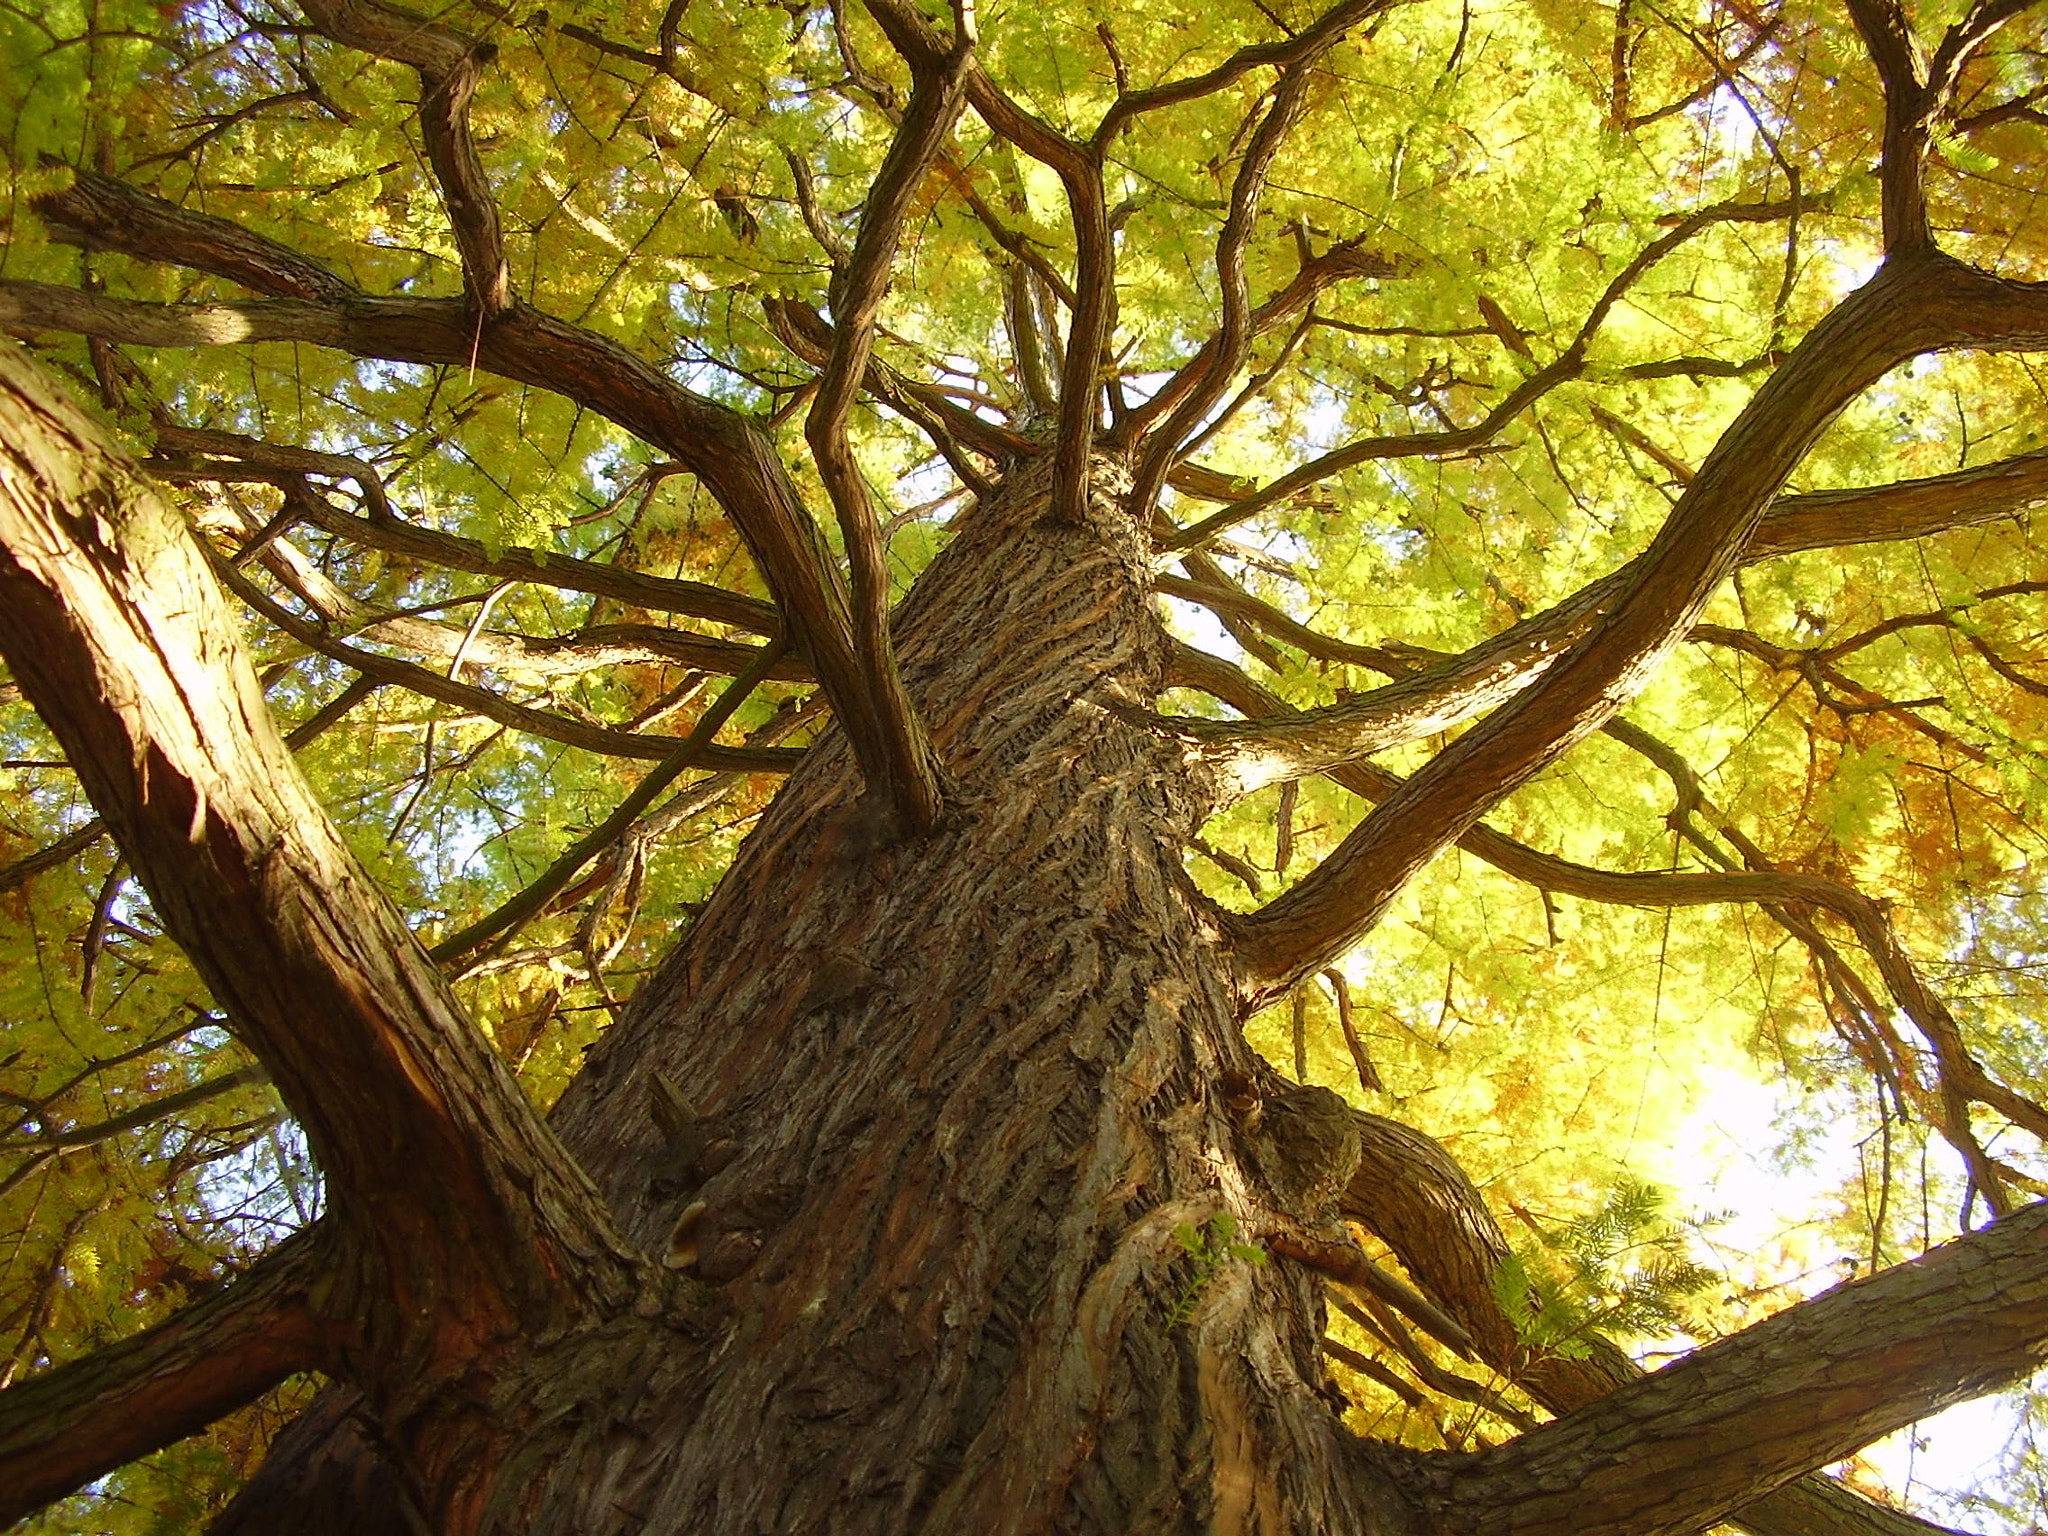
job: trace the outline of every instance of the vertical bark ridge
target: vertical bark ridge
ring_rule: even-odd
[[[1340,1498],[1345,1435],[1322,1396],[1318,1287],[1288,1266],[1227,1259],[1201,1285],[1174,1228],[1227,1211],[1253,1236],[1268,1219],[1266,1194],[1243,1173],[1217,1076],[1252,1065],[1235,1023],[1213,912],[1184,877],[1179,850],[1202,812],[1180,751],[1124,717],[1158,691],[1168,661],[1140,530],[1112,501],[1121,470],[1102,464],[1088,518],[1055,518],[1046,470],[1027,466],[962,521],[897,620],[904,676],[953,780],[953,816],[928,839],[893,845],[870,836],[847,753],[826,742],[794,776],[671,964],[649,985],[558,1111],[557,1127],[601,1177],[634,1235],[658,1245],[692,1208],[687,1257],[736,1311],[717,1382],[675,1444],[670,1481],[645,1512],[661,1528],[989,1531],[1354,1528]],[[705,1137],[732,1143],[731,1162],[677,1170],[674,1142],[641,1110],[657,1071],[698,1110]],[[1143,1387],[1162,1374],[1182,1384],[1161,1406]]]

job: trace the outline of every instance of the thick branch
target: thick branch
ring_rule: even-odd
[[[1436,1140],[1406,1125],[1364,1112],[1354,1112],[1361,1143],[1361,1163],[1341,1200],[1341,1212],[1385,1241],[1423,1290],[1459,1324],[1474,1353],[1554,1413],[1564,1416],[1644,1374],[1625,1354],[1595,1336],[1584,1360],[1527,1349],[1500,1301],[1494,1278],[1511,1250],[1465,1171]],[[1743,1506],[1732,1522],[1761,1536],[1952,1536],[1944,1529],[1876,1504],[1823,1476],[1810,1475]]]
[[[963,11],[963,31],[941,68],[916,67],[913,94],[866,201],[851,259],[833,284],[833,343],[806,421],[806,437],[838,519],[850,569],[854,647],[870,717],[866,730],[878,751],[861,759],[869,791],[907,834],[922,835],[935,827],[941,811],[939,777],[931,746],[903,687],[890,635],[887,556],[878,515],[849,441],[847,426],[867,368],[877,322],[911,206],[965,104],[965,75],[972,62],[972,34]]]
[[[385,656],[330,638],[321,628],[290,613],[225,564],[218,569],[223,583],[251,608],[301,644],[382,683],[397,686],[528,733],[601,754],[649,760],[667,759],[676,749],[675,739],[607,728],[516,703],[488,689],[468,684],[416,663]],[[707,742],[697,749],[690,766],[732,771],[788,772],[802,754],[794,749],[733,747]]]
[[[1444,1480],[1440,1515],[1449,1530],[1536,1536],[1685,1536],[1734,1513],[1756,1496],[1934,1411],[2019,1381],[2048,1361],[2048,1202],[1872,1277],[1825,1293],[1701,1350],[1568,1416],[1463,1462]]]
[[[327,275],[328,293],[260,303],[157,310],[41,284],[6,284],[0,294],[0,322],[15,321],[162,346],[218,345],[270,340],[297,340],[391,361],[478,368],[561,395],[631,431],[695,473],[739,530],[787,621],[797,652],[806,658],[864,765],[885,756],[867,725],[843,583],[765,432],[748,417],[678,385],[623,344],[517,304],[481,328],[467,301],[371,298]],[[200,218],[132,189],[99,201],[75,198],[74,190],[38,200],[37,210],[84,242],[151,260],[170,249],[181,263],[243,280],[262,277],[268,266],[247,256],[247,248],[267,252],[271,244],[249,235],[232,252],[213,249],[219,221]],[[261,291],[301,293],[310,286],[304,258],[292,258],[290,287],[278,282]],[[79,185],[105,182],[80,171]]]
[[[512,1316],[541,1327],[623,1300],[637,1280],[638,1258],[614,1233],[601,1203],[443,984],[396,911],[368,880],[319,806],[276,730],[203,553],[178,516],[18,348],[0,355],[0,650],[152,896],[156,910],[308,1133],[344,1222],[375,1213],[363,1229],[409,1324],[446,1320],[439,1347],[455,1347]]]
[[[1246,722],[1177,720],[1173,728],[1195,741],[1228,793],[1243,794],[1273,782],[1322,771],[1443,730],[1490,709],[1526,687],[1578,640],[1626,587],[1636,568],[1633,561],[1564,601],[1457,655],[1423,663],[1421,655],[1333,640],[1247,593],[1161,576],[1156,590],[1250,621],[1276,639],[1318,659],[1365,667],[1396,677],[1395,682],[1336,705],[1279,716],[1256,710]],[[1889,485],[1813,492],[1778,498],[1753,534],[1738,563],[1743,566],[1801,551],[1910,539],[2026,513],[2048,502],[2048,451],[2039,451],[1983,466]]]
[[[318,1368],[328,1361],[325,1328],[308,1305],[307,1293],[331,1258],[314,1232],[291,1238],[218,1293],[143,1332],[76,1361],[41,1372],[0,1393],[0,1523],[9,1523],[131,1461],[162,1448],[254,1400],[291,1374]]]
[[[1891,263],[1819,323],[1723,436],[1632,573],[1628,587],[1580,644],[1536,682],[1436,758],[1355,829],[1317,872],[1241,924],[1239,941],[1247,1003],[1256,1006],[1330,961],[1369,930],[1412,874],[1496,803],[1609,719],[1640,687],[1697,618],[1708,597],[1733,568],[1782,482],[1841,408],[1899,362],[1918,353],[1995,337],[1995,346],[2039,345],[2035,332],[2048,313],[2039,290],[1983,277],[1942,258]]]

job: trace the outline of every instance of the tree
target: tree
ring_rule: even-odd
[[[1462,8],[1399,0],[1187,9],[633,6],[411,13],[373,1],[9,7],[10,233],[0,356],[0,647],[19,695],[9,727],[11,1142],[0,1512],[16,1518],[212,1425],[147,1497],[174,1527],[297,1406],[216,1531],[1085,1530],[1891,1533],[1934,1529],[1812,1472],[1938,1407],[2024,1379],[2048,1353],[2036,943],[2044,725],[2032,508],[2048,491],[2037,431],[2048,308],[2034,198],[2048,42],[2025,4]],[[1818,1295],[1687,1301],[1713,1275],[1614,1146],[1615,1083],[1671,988],[1674,1056],[1759,1047],[1823,1119],[1875,1117],[1859,1231],[1872,1274]],[[1727,1335],[1645,1375],[1614,1339]],[[1962,1212],[1956,1240],[1927,1248],[1940,1200]]]

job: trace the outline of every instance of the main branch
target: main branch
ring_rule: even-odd
[[[395,910],[361,870],[305,782],[272,720],[205,556],[179,517],[19,348],[0,350],[0,651],[151,894],[156,910],[304,1127],[327,1177],[336,1219],[366,1241],[374,1297],[395,1304],[408,1329],[440,1319],[435,1349],[472,1349],[509,1322],[546,1328],[621,1305],[639,1286],[640,1264],[590,1186],[462,1010]]]
[[[1413,874],[1494,805],[1611,718],[1694,623],[1715,587],[1733,570],[1770,502],[1815,440],[1845,405],[1898,363],[1919,353],[1966,344],[2034,347],[2046,340],[2043,290],[1985,277],[1943,256],[1892,261],[1818,324],[1723,436],[1631,574],[1627,588],[1578,646],[1494,715],[1444,751],[1360,824],[1315,873],[1239,925],[1238,942],[1246,1006],[1259,1007],[1332,960],[1366,933]]]
[[[330,1360],[329,1332],[307,1300],[322,1267],[333,1262],[316,1230],[289,1240],[221,1291],[148,1330],[0,1392],[0,1525],[12,1521],[122,1465],[166,1446],[253,1400],[293,1373],[317,1368]]]
[[[516,302],[482,327],[469,301],[371,297],[297,253],[213,216],[192,213],[96,173],[78,171],[73,188],[37,199],[36,207],[61,240],[207,271],[277,297],[255,303],[171,308],[126,303],[47,284],[0,283],[0,319],[157,346],[213,346],[286,338],[327,346],[365,358],[481,369],[561,396],[622,426],[696,474],[741,534],[789,626],[789,634],[842,721],[863,720],[865,708],[845,586],[766,431],[743,413],[679,386],[629,347]]]
[[[2021,1380],[2048,1360],[2048,1202],[1867,1279],[1836,1288],[1699,1351],[1544,1427],[1464,1461],[1443,1480],[1437,1512],[1447,1530],[1535,1536],[1690,1536],[1800,1473],[1836,1460],[1929,1413]]]

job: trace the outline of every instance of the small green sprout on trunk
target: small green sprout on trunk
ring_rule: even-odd
[[[1205,1288],[1222,1267],[1233,1260],[1259,1266],[1267,1262],[1266,1250],[1254,1244],[1236,1241],[1237,1229],[1235,1218],[1227,1212],[1218,1212],[1199,1228],[1188,1221],[1177,1224],[1172,1233],[1174,1240],[1194,1261],[1193,1273],[1170,1309],[1167,1320],[1169,1328],[1183,1326],[1191,1320]]]

